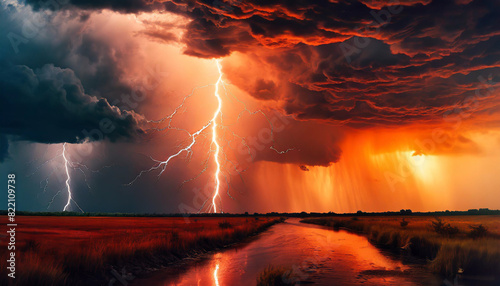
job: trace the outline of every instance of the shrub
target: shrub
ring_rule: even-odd
[[[409,222],[407,221],[405,221],[404,217],[400,223],[400,225],[402,228],[406,228],[408,226]]]
[[[432,226],[435,232],[440,233],[441,233],[443,228],[444,228],[445,224],[440,218],[436,217],[435,220],[436,221],[431,222],[432,224]]]
[[[171,240],[171,241],[176,243],[179,242],[180,238],[179,233],[176,231],[172,230],[168,232],[167,231],[167,236],[170,236]]]
[[[219,222],[219,224],[218,224],[220,228],[225,229],[229,228],[233,228],[232,224],[227,221],[221,221],[223,222]]]
[[[38,251],[40,247],[40,243],[35,240],[31,239],[29,239],[25,242],[27,243],[20,249],[22,252],[33,251],[31,252],[36,252]]]
[[[481,224],[477,226],[469,225],[470,230],[471,229],[469,233],[469,237],[473,238],[473,239],[485,237],[488,231],[487,228]]]
[[[435,218],[435,220],[436,221],[432,222],[432,226],[435,232],[444,236],[452,237],[458,234],[459,230],[457,227],[452,227],[448,222],[448,224],[444,222],[439,218]]]

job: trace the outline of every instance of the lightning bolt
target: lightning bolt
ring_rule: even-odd
[[[90,188],[89,184],[88,184],[86,175],[81,168],[83,166],[89,169],[86,165],[79,163],[71,162],[68,157],[66,153],[66,147],[67,143],[65,142],[62,146],[61,154],[55,156],[44,162],[44,163],[37,167],[35,171],[32,175],[38,171],[42,166],[51,161],[59,157],[62,157],[64,161],[65,174],[66,178],[65,183],[65,187],[56,192],[56,193],[48,203],[47,209],[49,209],[52,204],[57,196],[65,189],[67,190],[68,197],[65,207],[64,205],[63,211],[68,211],[70,207],[72,201],[76,205],[81,212],[84,213],[83,209],[79,206],[77,202],[73,199],[72,194],[70,183],[71,179],[70,172],[69,168],[76,169],[82,171],[85,177],[85,181],[88,187]],[[55,169],[43,180],[45,183],[43,192],[46,192],[48,185],[50,176],[54,173]]]
[[[189,133],[192,142],[186,147],[181,149],[176,153],[170,156],[164,161],[157,160],[151,157],[149,158],[158,163],[149,169],[141,171],[131,182],[125,185],[131,185],[145,173],[160,169],[160,173],[156,176],[160,177],[166,169],[171,160],[184,153],[191,154],[193,146],[196,144],[196,140],[200,134],[212,125],[212,144],[215,145],[215,151],[214,160],[216,167],[214,178],[216,182],[216,185],[212,199],[212,206],[215,213],[217,212],[217,209],[215,201],[219,194],[220,184],[219,176],[221,171],[221,165],[219,160],[220,146],[217,140],[217,118],[221,115],[222,105],[222,100],[219,94],[219,86],[222,82],[222,77],[223,75],[220,60],[216,60],[217,67],[219,74],[218,80],[215,85],[215,89],[214,96],[216,97],[218,104],[217,108],[211,120],[199,130],[192,134],[185,130],[182,130]],[[173,118],[184,104],[187,98],[189,98],[193,93],[191,94],[185,97],[182,102],[173,112],[173,113],[157,121],[149,121],[157,123],[168,120],[168,126],[160,129],[154,129],[161,131],[167,129],[178,129],[171,127],[171,122]]]
[[[188,160],[193,152],[193,148],[198,141],[200,136],[207,136],[203,133],[210,127],[212,128],[210,145],[207,158],[203,165],[203,169],[193,178],[183,181],[181,186],[201,176],[208,168],[208,161],[211,157],[211,153],[214,152],[213,159],[216,168],[213,177],[215,185],[211,199],[211,205],[206,209],[209,211],[213,210],[213,213],[222,212],[221,205],[218,209],[216,201],[218,197],[221,202],[220,192],[221,184],[221,174],[224,175],[228,190],[227,193],[231,199],[232,197],[229,192],[231,185],[228,177],[224,174],[222,174],[223,166],[221,162],[221,152],[224,156],[224,164],[229,163],[240,176],[243,182],[241,171],[237,170],[238,164],[229,160],[219,141],[218,129],[221,129],[230,133],[235,138],[239,139],[243,145],[248,150],[248,154],[253,158],[250,147],[246,142],[245,138],[238,135],[222,124],[223,119],[222,108],[222,99],[220,93],[220,85],[229,99],[228,93],[240,104],[244,105],[244,109],[238,115],[237,122],[245,112],[251,115],[259,114],[263,115],[271,127],[272,144],[269,148],[279,154],[284,154],[295,149],[291,148],[281,151],[275,148],[274,133],[274,128],[268,116],[262,110],[253,111],[249,110],[245,104],[227,90],[223,80],[223,76],[221,60],[215,60],[218,72],[218,78],[215,84],[201,86],[193,89],[191,93],[183,98],[182,102],[174,109],[172,113],[158,120],[149,120],[148,123],[159,124],[166,123],[165,127],[158,127],[149,129],[154,131],[175,130],[184,132],[188,135],[187,146],[179,149],[176,153],[170,156],[165,160],[157,160],[150,156],[149,157],[155,164],[148,169],[140,171],[136,177],[124,186],[130,186],[145,174],[153,171],[158,170],[157,179],[163,174],[171,161],[185,153]],[[172,121],[174,117],[182,112],[188,98],[192,97],[196,90],[209,86],[215,86],[214,96],[217,101],[217,107],[211,120],[194,133],[172,126]],[[207,202],[210,198],[207,198],[199,210],[204,209]],[[227,146],[233,141],[229,140]],[[220,119],[220,125],[216,122]]]
[[[52,162],[61,157],[64,165],[64,186],[57,191],[48,203],[47,209],[49,209],[57,196],[59,196],[65,189],[68,195],[68,198],[62,211],[68,211],[71,206],[71,201],[82,213],[84,212],[77,202],[74,200],[71,188],[71,170],[80,171],[84,177],[85,184],[90,191],[91,189],[88,179],[88,173],[100,173],[103,169],[110,168],[110,165],[104,166],[99,169],[95,170],[80,162],[71,161],[69,156],[67,143],[65,141],[59,153],[44,161],[36,167],[32,173],[27,176],[30,177],[34,175],[50,162]],[[49,182],[51,177],[55,174],[58,169],[54,167],[52,171],[40,181],[40,187],[41,189],[43,184],[43,194],[49,189]],[[30,165],[40,159],[35,159],[28,163]]]
[[[63,211],[67,211],[67,210],[70,205],[72,198],[71,188],[69,183],[70,181],[70,176],[68,166],[68,160],[66,156],[66,141],[63,145],[63,148],[62,155],[65,162],[66,181],[65,182],[67,190],[68,195],[68,199],[66,204],[63,209]]]
[[[219,94],[219,86],[222,82],[222,78],[223,74],[221,68],[220,60],[217,60],[216,62],[219,74],[219,78],[215,86],[215,92],[214,94],[217,99],[218,103],[218,107],[212,119],[212,142],[216,147],[215,155],[214,156],[214,160],[216,164],[216,171],[214,177],[216,182],[216,186],[212,200],[212,204],[214,209],[214,213],[218,212],[217,211],[216,203],[215,202],[216,198],[219,194],[220,182],[219,177],[221,166],[219,161],[219,157],[220,147],[217,141],[217,124],[216,120],[219,115],[221,111],[222,105],[222,101]]]

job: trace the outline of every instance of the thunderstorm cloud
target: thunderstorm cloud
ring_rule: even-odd
[[[270,79],[262,79],[256,74],[245,74],[245,68],[228,74],[231,81],[261,100],[284,100],[283,111],[300,119],[316,119],[358,127],[402,125],[415,122],[430,123],[442,120],[443,114],[451,112],[467,98],[476,96],[477,108],[474,115],[489,114],[497,110],[499,102],[491,96],[477,96],[479,90],[496,87],[500,76],[500,29],[498,23],[500,5],[499,1],[419,0],[397,1],[339,1],[317,0],[287,1],[283,0],[261,1],[194,1],[96,1],[72,0],[64,6],[49,9],[73,9],[92,10],[109,9],[124,13],[136,13],[161,9],[189,18],[184,35],[180,40],[185,46],[185,54],[204,58],[223,57],[235,52],[246,53],[275,75]],[[169,25],[165,25],[163,32],[160,23],[148,34],[168,42],[173,40]],[[37,9],[44,9],[35,1],[27,0]],[[486,87],[483,79],[490,77]]]
[[[37,14],[26,7],[10,4],[2,4],[0,26],[6,32],[0,43],[0,103],[0,160],[8,155],[8,140],[23,140],[42,143],[59,143],[63,142],[76,143],[107,139],[113,141],[120,139],[131,139],[143,133],[141,126],[143,117],[132,110],[124,110],[114,104],[121,94],[132,93],[132,88],[119,80],[121,73],[118,67],[116,56],[117,51],[112,49],[104,40],[95,35],[80,33],[80,37],[74,37],[86,20],[85,13],[76,12],[72,13],[73,22],[66,23],[67,27],[59,25],[65,18],[60,15]],[[36,19],[45,24],[38,26],[28,25],[22,18]],[[50,21],[57,25],[49,26]]]
[[[0,89],[2,90],[0,112],[2,116],[0,120],[0,129],[2,133],[12,135],[15,139],[46,143],[52,143],[67,142],[76,143],[88,140],[103,140],[105,136],[112,140],[122,137],[131,137],[140,131],[139,125],[141,118],[133,112],[123,111],[116,107],[110,105],[106,99],[99,99],[85,94],[81,83],[72,70],[59,68],[52,65],[45,65],[41,69],[33,70],[26,66],[16,65],[0,69]]]
[[[90,161],[120,167],[105,169],[103,176],[93,176],[92,180],[106,192],[88,192],[83,180],[74,179],[78,193],[97,210],[179,211],[178,202],[190,202],[199,194],[173,191],[184,181],[197,175],[199,162],[208,162],[201,177],[186,188],[212,178],[213,163],[202,156],[213,156],[208,141],[200,140],[194,151],[175,160],[163,174],[166,178],[159,185],[154,171],[137,186],[123,187],[142,170],[151,168],[151,159],[163,160],[186,144],[185,130],[194,131],[212,106],[211,87],[197,92],[180,111],[168,133],[151,131],[152,121],[168,115],[189,91],[199,85],[213,85],[216,71],[211,58],[221,58],[224,83],[251,109],[262,109],[275,124],[272,130],[264,117],[245,114],[236,126],[238,135],[245,139],[249,146],[239,145],[236,139],[223,144],[240,172],[251,178],[248,182],[252,191],[261,191],[266,202],[275,203],[268,195],[275,194],[289,206],[295,197],[300,208],[308,202],[299,196],[308,189],[324,190],[318,200],[329,204],[323,209],[331,210],[331,202],[322,198],[333,189],[336,196],[359,207],[363,192],[367,201],[386,210],[390,202],[427,200],[412,188],[388,195],[402,198],[382,202],[387,186],[383,183],[386,169],[400,174],[401,163],[429,157],[428,165],[419,169],[416,175],[403,178],[410,186],[425,173],[439,175],[438,155],[464,161],[446,161],[453,184],[467,186],[455,180],[477,173],[476,166],[485,166],[484,177],[476,176],[467,189],[498,189],[498,184],[485,185],[496,161],[489,161],[498,149],[500,65],[500,1],[472,0],[93,0],[4,0],[0,4],[0,166],[5,173],[44,152],[36,148],[58,149],[50,143],[78,143],[103,140],[106,144],[80,144],[70,149],[97,145]],[[151,63],[164,67],[172,75],[153,90],[143,87]],[[240,111],[227,108],[224,112],[225,123]],[[221,123],[220,141],[229,138]],[[33,178],[30,189],[37,190],[39,182]],[[489,159],[481,165],[470,158]],[[264,200],[256,200],[257,211]],[[141,98],[130,101],[134,93]],[[494,197],[485,197],[485,201],[495,201]],[[443,171],[440,182],[447,179]],[[461,197],[459,192],[449,198]]]
[[[230,62],[224,64],[224,71],[229,81],[258,100],[276,103],[277,108],[299,121],[311,120],[334,126],[347,126],[357,128],[386,127],[414,124],[433,125],[464,109],[471,118],[479,118],[478,122],[498,122],[499,97],[495,96],[500,80],[500,29],[497,23],[500,5],[497,1],[410,0],[406,1],[330,1],[326,0],[308,1],[238,1],[166,0],[148,1],[88,1],[84,0],[54,1],[47,5],[40,1],[26,0],[28,6],[4,5],[1,25],[21,35],[26,26],[12,14],[25,14],[25,18],[48,11],[57,13],[43,13],[53,24],[25,46],[25,52],[11,60],[12,39],[1,42],[3,76],[2,81],[2,99],[13,101],[5,114],[24,115],[15,119],[5,116],[1,123],[2,133],[18,139],[40,142],[77,142],[86,139],[81,130],[97,129],[100,119],[109,118],[117,129],[109,135],[110,139],[129,138],[141,132],[139,111],[129,108],[121,109],[113,105],[122,95],[132,93],[133,85],[123,80],[127,67],[122,61],[138,51],[135,42],[117,35],[114,39],[84,30],[91,13],[99,13],[105,9],[125,14],[156,12],[175,14],[186,20],[173,23],[154,18],[145,22],[145,30],[137,33],[159,42],[182,44],[186,55],[202,58],[220,58],[237,53],[241,55],[240,65]],[[279,137],[288,138],[299,151],[280,156],[266,149],[258,153],[255,159],[311,165],[328,165],[339,160],[342,152],[338,144],[343,134],[334,127],[314,138],[302,141],[303,124],[293,122]],[[183,34],[174,33],[174,29],[183,29]],[[54,28],[63,23],[65,28]],[[36,101],[25,99],[35,97]]]

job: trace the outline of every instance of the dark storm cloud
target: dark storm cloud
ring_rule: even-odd
[[[141,34],[166,43],[180,40],[185,46],[185,54],[205,58],[229,56],[234,51],[242,52],[258,69],[229,68],[230,61],[223,66],[230,81],[259,100],[276,101],[285,112],[300,120],[313,120],[362,128],[377,126],[385,127],[413,123],[429,124],[446,121],[445,115],[460,108],[468,98],[474,98],[474,109],[466,113],[468,118],[477,118],[487,114],[491,120],[498,108],[497,84],[500,80],[500,30],[497,24],[500,8],[498,1],[463,1],[441,0],[373,1],[369,0],[351,1],[306,0],[232,1],[193,0],[188,1],[95,1],[72,0],[59,7],[72,13],[94,10],[109,9],[124,13],[164,10],[181,15],[189,20],[176,23],[150,22]],[[71,51],[98,68],[100,76],[86,75],[87,68],[74,68],[86,91],[113,98],[114,92],[128,87],[119,83],[120,69],[105,41],[86,34],[77,43],[70,41],[66,42],[79,47]],[[279,156],[274,152],[261,151],[256,159],[283,162],[294,162],[309,165],[327,165],[338,160],[341,154],[337,138],[331,139],[331,149],[315,148],[310,146],[324,146],[325,141],[297,140],[302,136],[296,133],[291,136],[279,135],[296,142],[284,146],[298,146],[302,151]],[[179,28],[185,29],[182,39],[171,32]],[[27,3],[40,3],[31,0]]]
[[[106,99],[93,97],[85,93],[83,86],[72,70],[59,68],[52,65],[47,65],[40,69],[33,70],[27,66],[3,64],[0,69],[0,90],[2,90],[0,97],[2,103],[0,107],[0,133],[11,136],[17,140],[25,140],[44,143],[57,143],[62,142],[79,143],[87,140],[92,141],[106,138],[113,140],[120,138],[131,138],[141,133],[140,123],[142,118],[133,112],[123,111],[116,107],[110,105]]]
[[[124,63],[127,58],[137,50],[134,44],[124,38],[118,46],[114,40],[88,27],[89,13],[80,11],[67,11],[50,15],[39,13],[34,13],[23,7],[12,7],[0,11],[0,25],[5,32],[0,43],[0,58],[5,60],[15,65],[25,65],[33,69],[41,68],[47,64],[52,64],[57,67],[68,68],[72,69],[80,80],[87,93],[105,98],[112,102],[120,99],[122,94],[131,94],[133,90],[129,83],[123,81],[125,70]],[[31,22],[37,23],[36,16],[41,18],[39,27]]]
[[[250,93],[255,97],[261,99],[273,99],[277,95],[276,84],[272,81],[261,78],[256,80],[254,87],[254,91]]]
[[[335,1],[228,1],[218,6],[199,1],[190,3],[183,13],[192,19],[184,40],[187,45],[186,53],[203,57],[216,57],[228,55],[233,51],[256,53],[256,60],[269,63],[279,79],[275,81],[257,79],[253,85],[236,80],[232,81],[259,99],[285,99],[284,109],[298,118],[326,120],[358,127],[396,125],[419,122],[426,123],[442,121],[444,114],[453,110],[468,98],[474,97],[478,105],[474,113],[475,117],[492,111],[499,106],[497,92],[485,97],[476,97],[477,90],[497,88],[500,63],[500,30],[496,22],[500,12],[499,2],[490,1],[363,1],[357,2]],[[256,78],[252,74],[232,69],[229,78]],[[486,86],[481,79],[491,75],[493,79]],[[239,38],[231,35],[246,35]]]
[[[70,6],[76,6],[82,9],[96,10],[105,9],[109,9],[126,13],[131,13],[139,11],[149,11],[154,9],[154,7],[150,1],[134,0],[65,0],[46,1],[30,0],[25,0],[25,2],[32,5],[35,10],[46,9],[57,10],[70,8]]]
[[[206,58],[227,56],[234,51],[254,53],[279,72],[279,80],[258,79],[252,84],[239,85],[258,99],[285,99],[285,111],[302,119],[319,119],[356,126],[390,125],[417,122],[430,122],[440,120],[445,112],[449,111],[483,85],[478,76],[488,77],[491,73],[496,79],[500,62],[500,29],[497,23],[500,16],[500,3],[496,1],[411,0],[403,1],[329,1],[325,0],[309,1],[304,0],[292,1],[279,0],[263,1],[125,1],[95,1],[72,0],[69,6],[90,9],[108,8],[123,12],[138,12],[161,8],[184,16],[191,20],[186,26],[187,31],[181,40],[186,46],[185,54]],[[480,98],[476,116],[499,105],[496,98]],[[149,31],[152,36],[169,41],[173,39],[167,28],[163,31]],[[463,86],[458,77],[471,84]],[[247,78],[255,78],[256,75],[247,74]]]
[[[290,121],[286,120],[277,120],[273,123],[275,135],[274,150],[270,148],[266,145],[271,142],[271,136],[270,129],[262,128],[258,131],[253,133],[258,136],[247,136],[245,140],[250,147],[256,161],[269,161],[281,163],[293,163],[311,166],[328,166],[340,160],[342,153],[339,143],[344,139],[344,132],[335,127],[324,124],[320,125],[315,122],[305,121]],[[246,157],[239,160],[239,162],[244,162],[250,158]],[[247,148],[241,148],[242,154],[245,154]]]
[[[132,94],[132,87],[122,81],[124,70],[120,64],[127,55],[134,52],[135,47],[125,41],[122,48],[111,45],[113,41],[94,31],[84,29],[89,18],[89,13],[77,10],[63,13],[34,13],[25,6],[1,4],[0,9],[0,26],[5,33],[0,42],[0,109],[1,158],[5,157],[8,140],[24,140],[43,143],[79,142],[108,139],[113,141],[121,138],[127,140],[143,132],[139,126],[143,118],[133,111],[114,106],[122,94]]]

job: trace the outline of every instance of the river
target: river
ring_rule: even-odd
[[[296,284],[331,285],[453,285],[453,282],[444,281],[425,270],[423,262],[407,256],[400,256],[374,247],[365,237],[344,231],[334,231],[324,227],[300,223],[298,219],[289,219],[284,223],[275,225],[265,232],[260,234],[249,241],[235,247],[207,254],[202,258],[184,262],[179,265],[155,272],[146,278],[135,280],[133,285],[166,285],[170,286],[199,285],[227,286],[238,285],[256,285],[256,280],[260,272],[269,265],[284,266],[290,267],[293,271],[293,280]]]

